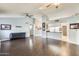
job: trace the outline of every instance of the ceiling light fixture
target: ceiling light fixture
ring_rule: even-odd
[[[46,9],[51,7],[53,5],[50,3],[48,3],[43,5],[38,9]]]
[[[60,4],[61,3],[47,3],[49,4],[45,4],[39,8],[40,10],[45,9],[52,8],[54,5],[56,9],[57,8],[58,8]]]
[[[57,8],[58,8],[60,4],[61,3],[53,3],[56,9]]]

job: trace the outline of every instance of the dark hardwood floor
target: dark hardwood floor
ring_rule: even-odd
[[[45,39],[38,37],[31,37],[33,38],[21,39],[20,39],[8,41],[1,42],[0,55],[3,56],[79,56],[79,46],[77,45],[72,44],[64,42],[59,40],[51,39]]]

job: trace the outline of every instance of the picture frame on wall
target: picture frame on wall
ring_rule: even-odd
[[[42,23],[42,30],[45,31],[45,23],[46,22]]]
[[[11,30],[11,25],[9,24],[2,24],[0,25],[1,29],[2,30]]]
[[[70,25],[70,29],[79,29],[79,23],[73,23],[71,24]]]

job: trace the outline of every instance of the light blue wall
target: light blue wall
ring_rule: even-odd
[[[79,29],[69,29],[68,33],[69,31],[69,40],[67,41],[74,43],[79,44]],[[71,16],[73,17],[64,18],[60,19],[61,23],[66,23],[70,24],[75,23],[79,23],[79,16]],[[54,34],[56,35],[51,35],[54,36],[53,38],[56,38],[54,37],[59,38],[60,40],[61,37],[61,32],[59,36],[59,33]],[[57,25],[57,23],[53,23],[53,26],[58,26],[58,24],[60,24],[59,21]],[[61,25],[59,25],[59,26],[60,26]]]
[[[79,35],[78,37],[79,33],[79,29],[69,29],[69,41],[73,42],[74,43],[79,44]],[[79,16],[74,16],[64,19],[63,20],[64,23],[70,23],[68,24],[75,23],[79,23]]]
[[[26,37],[29,37],[30,34],[29,25],[30,27],[29,22],[28,20],[32,20],[31,19],[27,17],[25,18],[26,17],[20,18],[22,17],[19,18],[15,17],[13,18],[7,17],[5,18],[0,18],[0,24],[10,24],[11,26],[11,30],[0,30],[0,38],[1,40],[5,40],[9,39],[9,37],[10,33],[17,32],[26,32]],[[20,28],[16,28],[16,26],[23,26]]]
[[[73,42],[74,43],[79,44],[79,29],[69,29],[69,42]],[[71,17],[60,19],[62,23],[69,23],[67,24],[75,23],[79,23],[79,16],[73,16]],[[56,39],[60,39],[61,37],[61,33],[49,33],[48,36],[48,38]],[[54,25],[52,26],[60,26],[60,23],[59,22],[57,23],[50,22]]]

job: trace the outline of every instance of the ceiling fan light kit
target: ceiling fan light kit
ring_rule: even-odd
[[[42,9],[40,10],[51,8],[55,6],[55,8],[59,8],[60,3],[48,3],[50,4],[45,4],[38,9]]]

